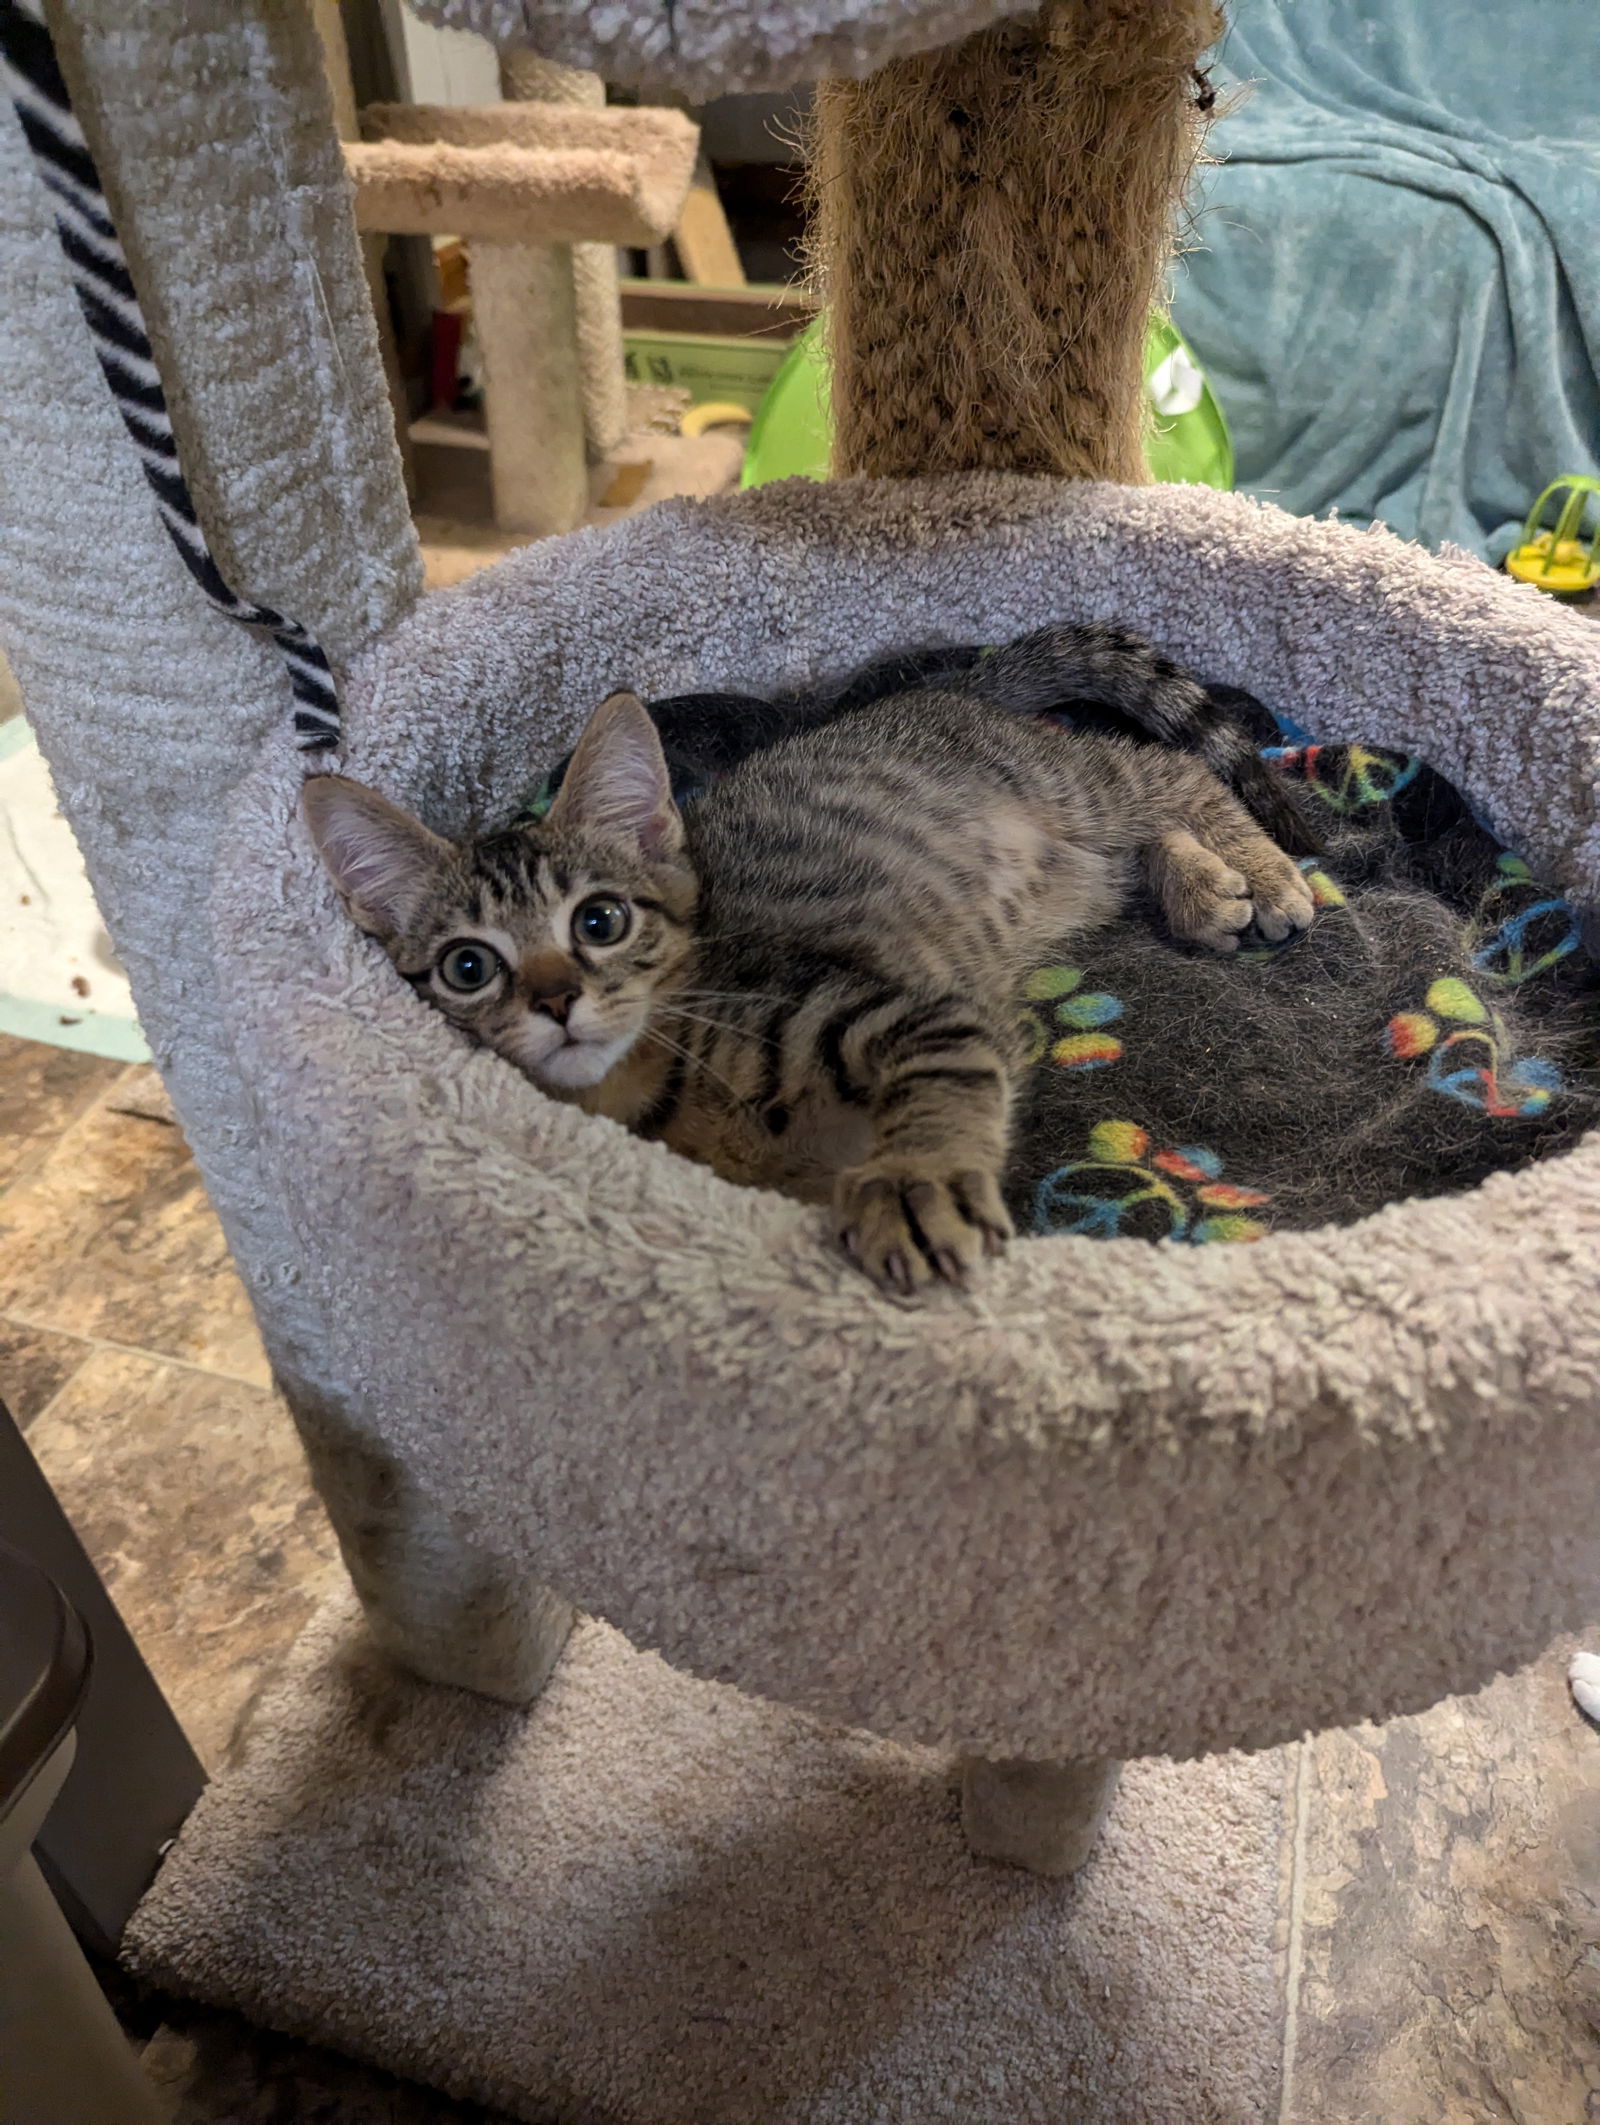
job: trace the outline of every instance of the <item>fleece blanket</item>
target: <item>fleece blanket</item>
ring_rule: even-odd
[[[1210,139],[1223,164],[1206,179],[1191,252],[1174,285],[1174,316],[1204,367],[1233,427],[1239,485],[1296,513],[1381,522],[1432,547],[1445,539],[1499,562],[1536,494],[1558,473],[1600,473],[1600,98],[1600,11],[1587,0],[1244,0],[1211,74],[1224,112]]]
[[[1023,1001],[1033,1065],[1023,1090],[1006,1188],[1020,1231],[1201,1244],[1253,1241],[1269,1232],[1353,1221],[1406,1196],[1469,1190],[1495,1171],[1568,1150],[1600,1117],[1600,972],[1584,948],[1577,914],[1479,821],[1453,786],[1418,759],[1367,745],[1320,745],[1240,689],[1212,687],[1211,697],[1242,722],[1294,791],[1320,855],[1303,859],[1319,909],[1310,932],[1275,946],[1252,934],[1230,958],[1174,946],[1148,896],[1137,895],[1119,922],[1066,946],[1032,972]],[[915,685],[959,686],[982,650],[960,647],[878,661],[837,690],[768,700],[725,692],[652,702],[679,803],[686,806],[739,759],[793,731]],[[1121,719],[1095,704],[1065,700],[1048,712],[1056,721],[1118,728]],[[521,817],[539,817],[561,784],[564,760],[521,807]]]
[[[1307,791],[1325,827],[1326,856],[1306,860],[1319,910],[1311,931],[1278,948],[1256,939],[1231,960],[1174,950],[1143,906],[1034,973],[1028,992],[1036,1064],[1025,1095],[1008,1193],[1022,1230],[1199,1243],[1256,1240],[1267,1232],[1348,1222],[1404,1197],[1468,1190],[1494,1171],[1569,1149],[1600,1117],[1598,978],[1570,907],[1472,817],[1456,790],[1419,760],[1381,749],[1308,743],[1273,746],[1268,754]]]

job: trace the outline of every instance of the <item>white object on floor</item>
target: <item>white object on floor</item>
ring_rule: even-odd
[[[1568,1669],[1569,1684],[1574,1701],[1582,1714],[1596,1725],[1600,1725],[1600,1654],[1581,1650],[1572,1656]]]
[[[147,1061],[150,1055],[139,1029],[127,979],[115,957],[70,829],[60,813],[48,770],[22,718],[0,723],[0,1032],[129,1061]]]
[[[1191,412],[1201,403],[1205,388],[1204,376],[1185,347],[1179,345],[1166,357],[1147,379],[1147,392],[1156,412],[1164,417],[1173,417]]]

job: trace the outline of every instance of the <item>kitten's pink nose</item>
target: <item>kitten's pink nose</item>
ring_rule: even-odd
[[[576,989],[569,988],[538,996],[533,999],[533,1008],[547,1013],[558,1025],[566,1026],[571,1008],[579,993]]]
[[[547,951],[535,954],[520,970],[518,985],[531,1010],[543,1012],[560,1025],[565,1025],[572,1007],[582,993],[581,973],[571,959],[561,953]]]

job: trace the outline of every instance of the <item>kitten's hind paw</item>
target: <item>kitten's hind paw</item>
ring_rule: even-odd
[[[1230,845],[1230,858],[1220,855],[1185,830],[1167,834],[1148,852],[1150,874],[1175,938],[1221,953],[1235,952],[1251,922],[1268,942],[1276,943],[1309,926],[1316,911],[1312,891],[1296,863],[1262,834],[1240,837]]]
[[[1235,951],[1254,914],[1246,876],[1185,831],[1169,833],[1149,852],[1150,874],[1175,938],[1225,954]]]
[[[1315,902],[1311,887],[1296,863],[1271,843],[1264,843],[1261,850],[1249,859],[1247,866],[1256,927],[1268,942],[1276,943],[1310,926],[1315,914]]]
[[[834,1190],[835,1229],[848,1254],[881,1288],[907,1297],[937,1279],[963,1286],[986,1256],[1001,1253],[1013,1229],[993,1174],[980,1169],[944,1173],[886,1162],[865,1165],[840,1174]]]

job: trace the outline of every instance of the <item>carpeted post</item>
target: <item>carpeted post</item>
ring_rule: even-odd
[[[571,1632],[575,1611],[559,1595],[474,1542],[457,1519],[433,1502],[404,1463],[335,1398],[279,1365],[274,1380],[294,1417],[314,1484],[328,1512],[372,1642],[401,1667],[429,1682],[469,1690],[505,1703],[526,1706],[542,1692]]]
[[[977,1856],[1053,1878],[1074,1874],[1090,1857],[1117,1788],[1122,1766],[1112,1759],[1088,1758],[1051,1763],[971,1758],[962,1764],[962,1825],[971,1851]]]
[[[1220,28],[1212,0],[1051,0],[1035,18],[1006,23],[942,50],[889,64],[862,81],[830,80],[819,86],[812,177],[814,249],[828,311],[833,383],[835,473],[907,476],[983,468],[1144,482],[1142,360],[1146,324],[1170,250],[1174,210],[1200,144],[1193,70]]]
[[[217,615],[178,560],[67,285],[60,234],[8,99],[0,102],[0,281],[16,298],[0,306],[0,422],[7,476],[0,485],[0,635],[132,987],[143,1027],[222,1223],[376,1640],[411,1670],[519,1703],[538,1693],[571,1624],[566,1603],[478,1543],[381,1448],[330,1344],[325,1302],[297,1265],[300,1242],[266,1176],[262,1103],[249,1088],[225,977],[237,950],[218,942],[211,897],[237,854],[228,823],[242,787],[271,764],[282,777],[285,821],[302,772],[284,664],[270,643]],[[59,59],[118,221],[208,543],[232,584],[306,624],[342,676],[360,647],[395,622],[420,592],[422,572],[312,12],[270,0],[164,0],[130,12],[116,0],[78,0],[53,20]]]
[[[570,248],[580,386],[589,454],[597,459],[618,445],[626,429],[626,398],[617,248],[611,243],[574,243]],[[507,99],[605,108],[606,92],[600,76],[547,61],[529,50],[507,50],[501,54],[502,88]]]
[[[474,321],[484,364],[485,400],[496,525],[502,530],[546,536],[570,530],[581,520],[588,498],[582,382],[572,251],[570,245],[506,242],[481,238],[470,241],[470,270]]]

